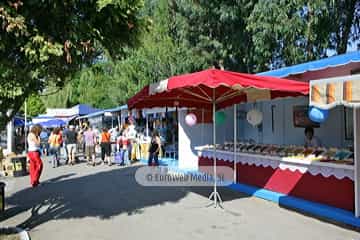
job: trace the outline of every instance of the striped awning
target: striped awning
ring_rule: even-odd
[[[360,107],[360,74],[356,75],[339,77],[326,79],[310,81],[310,106],[314,106],[323,109],[329,109],[338,105],[344,105],[350,107]]]

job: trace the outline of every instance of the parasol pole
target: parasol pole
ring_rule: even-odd
[[[149,127],[148,116],[147,112],[145,112],[146,120],[146,137],[149,137]]]
[[[24,108],[25,116],[24,131],[24,137],[25,139],[24,144],[25,154],[27,151],[27,102],[25,98]]]
[[[238,182],[237,181],[237,175],[236,166],[237,160],[236,162],[237,154],[236,156],[237,152],[236,150],[237,148],[237,107],[235,103],[234,105],[234,174],[233,172],[234,176],[234,183]]]
[[[201,138],[201,143],[204,147],[205,142],[204,144],[204,123],[205,125],[204,120],[204,107],[202,110],[202,121],[201,132],[201,136],[202,140]]]
[[[210,194],[209,199],[215,201],[210,205],[214,205],[215,209],[218,205],[222,208],[221,204],[222,202],[222,200],[218,192],[217,191],[217,169],[216,164],[217,166],[216,159],[216,118],[215,113],[216,109],[215,92],[215,87],[213,90],[213,102],[212,100],[213,106],[213,159],[214,185],[214,189],[212,193]]]

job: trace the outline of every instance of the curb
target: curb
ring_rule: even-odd
[[[0,231],[3,230],[11,231],[17,233],[19,236],[21,240],[31,240],[29,235],[27,231],[17,227],[2,227],[4,228],[0,228]]]

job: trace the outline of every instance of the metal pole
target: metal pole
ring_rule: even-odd
[[[214,174],[214,200],[215,208],[217,205],[217,183],[216,178],[217,174],[216,167],[216,118],[215,113],[216,109],[215,96],[215,87],[213,90],[213,147],[214,145],[213,152],[213,156]]]
[[[24,130],[24,134],[25,140],[24,142],[25,146],[24,148],[26,153],[27,151],[27,101],[25,100],[24,108],[25,112],[25,117]]]
[[[355,108],[353,109],[354,133],[354,172],[355,202],[355,215],[356,217],[360,217],[360,185],[359,187],[360,181],[360,130],[360,108]]]
[[[7,127],[7,149],[8,153],[10,153],[14,151],[13,147],[14,133],[14,128],[13,119],[12,119],[8,122]]]
[[[202,109],[202,120],[201,133],[201,137],[202,139],[201,140],[203,146],[205,144],[204,137],[204,123],[205,125],[204,120],[204,109]]]
[[[222,209],[221,202],[222,204],[222,200],[219,193],[217,191],[217,173],[216,150],[216,114],[215,116],[216,106],[215,89],[213,89],[213,159],[214,185],[214,191],[210,194],[209,199],[214,201],[213,204],[215,208],[219,205]]]
[[[145,113],[146,117],[146,136],[149,137],[149,128],[148,123],[149,125],[148,120],[148,115],[149,114]]]
[[[236,152],[237,146],[237,108],[235,103],[234,105],[234,183],[238,182],[237,181],[237,173],[236,168],[237,160],[236,162],[237,158],[237,150]]]

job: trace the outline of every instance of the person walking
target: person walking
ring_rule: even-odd
[[[88,164],[91,165],[95,166],[96,165],[95,160],[95,153],[96,137],[94,133],[90,127],[87,127],[86,130],[83,135],[85,144],[85,152]]]
[[[126,165],[127,166],[131,165],[130,159],[129,156],[129,146],[130,142],[128,138],[128,133],[129,129],[127,125],[124,125],[124,128],[122,133],[121,142],[122,161],[122,165]]]
[[[133,156],[134,147],[136,146],[136,137],[137,133],[134,122],[136,121],[132,118],[134,117],[129,117],[128,122],[129,120],[129,125],[128,125],[126,133],[128,134],[126,136],[128,140],[128,148],[129,160],[131,161],[134,159],[136,159],[136,153],[134,157]]]
[[[68,156],[69,161],[68,162],[69,165],[74,165],[75,163],[75,157],[77,146],[77,137],[78,139],[77,133],[75,130],[75,128],[72,124],[71,126],[70,124],[69,129],[66,133],[66,136],[67,144],[66,144]]]
[[[160,135],[159,134],[157,130],[154,130],[152,134],[151,143],[149,149],[149,155],[148,166],[152,166],[153,165],[153,161],[155,162],[154,164],[155,166],[159,166],[158,157],[160,151],[161,145]]]
[[[48,141],[49,137],[49,135],[46,129],[42,129],[41,134],[40,132],[41,148],[41,152],[45,155],[47,156],[48,155],[49,147]]]
[[[119,134],[119,127],[116,127],[112,129],[108,132],[111,134],[111,151],[113,155],[114,153],[114,156],[117,151],[117,140],[120,135]]]
[[[42,172],[43,166],[42,159],[41,161],[40,154],[40,135],[42,128],[41,126],[36,124],[31,129],[29,134],[27,138],[28,146],[28,152],[27,156],[28,156],[30,163],[30,169],[29,167],[30,175],[30,183],[32,187],[37,187],[40,183],[40,177]]]
[[[87,130],[88,126],[88,125],[84,123],[81,127],[79,132],[79,136],[77,137],[79,137],[78,142],[79,140],[80,149],[83,154],[84,155],[85,155],[86,145],[85,147],[84,132]]]
[[[103,128],[100,137],[101,155],[101,157],[103,164],[107,163],[110,167],[111,163],[110,159],[111,153],[111,134],[109,133],[107,128]]]
[[[62,137],[60,133],[60,127],[59,129],[58,127],[54,129],[50,136],[48,141],[50,146],[49,152],[52,156],[53,154],[52,164],[53,168],[57,167],[61,164],[59,162],[60,154],[60,150],[62,142]]]
[[[63,156],[67,164],[68,162],[69,164],[69,158],[67,150],[67,138],[66,140],[67,132],[69,131],[67,127],[66,126],[61,128],[60,127],[60,132],[59,132],[61,139],[61,145],[59,151],[60,154],[61,150],[63,151]]]

